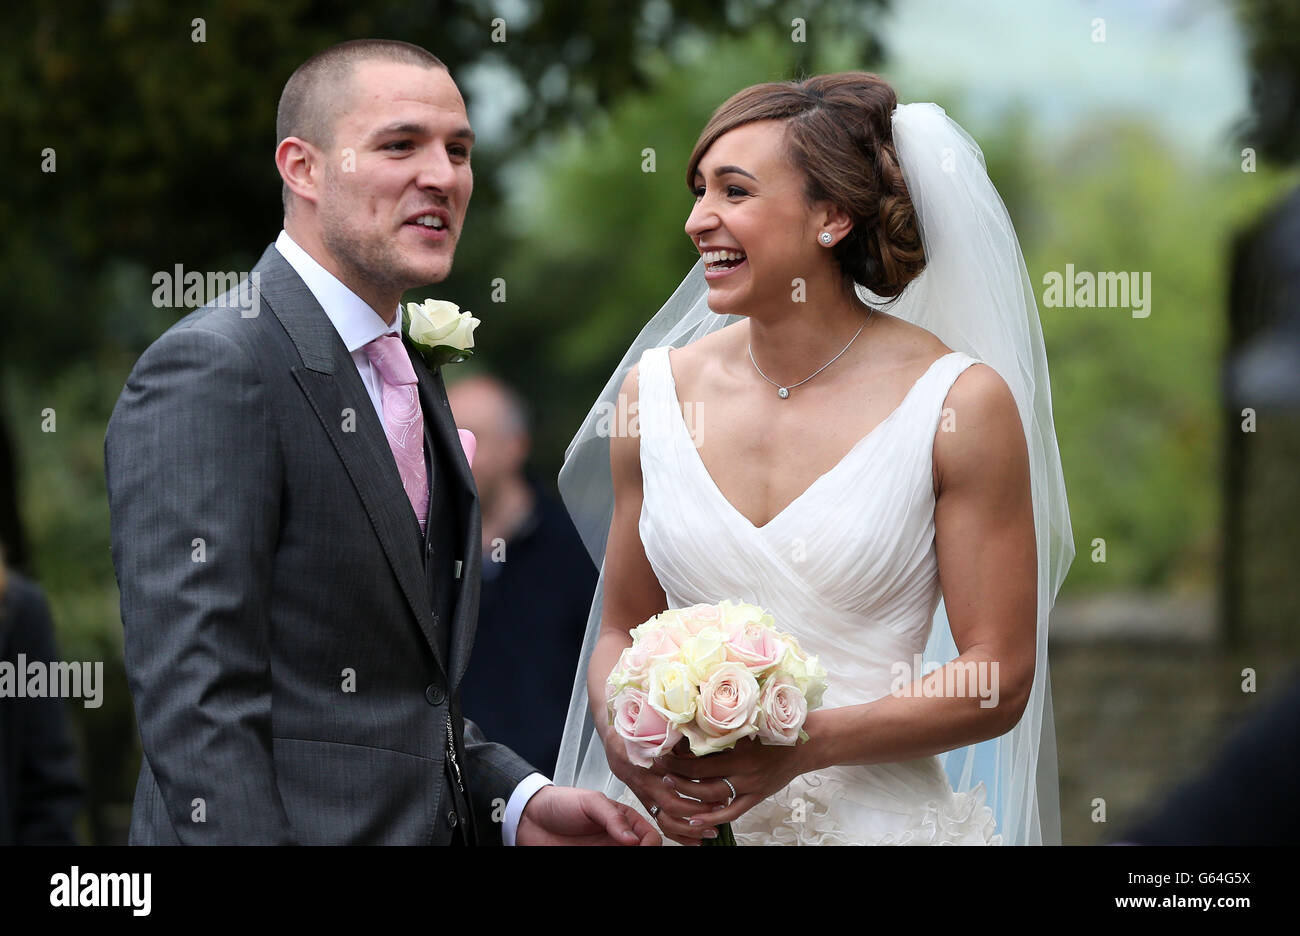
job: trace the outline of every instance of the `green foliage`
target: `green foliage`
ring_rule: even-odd
[[[1033,192],[1040,224],[1020,229],[1031,278],[1037,289],[1052,378],[1054,411],[1078,551],[1069,586],[1205,586],[1213,583],[1219,512],[1221,421],[1218,387],[1225,333],[1228,245],[1232,233],[1281,194],[1289,180],[1275,172],[1242,173],[1235,164],[1219,169],[1185,164],[1176,150],[1141,127],[1113,124],[1088,128],[1040,159]],[[1121,308],[1047,308],[1042,303],[1045,273],[1064,272],[1068,262],[1078,271],[1134,271],[1151,274],[1150,317],[1136,318]],[[1106,539],[1106,563],[1093,563],[1090,557],[1093,538]]]

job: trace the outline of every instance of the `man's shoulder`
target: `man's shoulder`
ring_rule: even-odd
[[[217,354],[230,353],[253,360],[274,345],[273,336],[283,331],[266,296],[254,279],[255,272],[233,288],[183,316],[152,342],[146,354],[163,352],[167,348],[204,340]],[[216,340],[206,339],[209,335],[216,336]]]
[[[187,330],[206,332],[225,337],[237,345],[245,345],[263,340],[268,329],[275,330],[276,320],[270,298],[286,279],[297,276],[272,244],[266,248],[258,262],[250,271],[209,276],[207,281],[209,300],[171,325],[154,343],[171,340]]]

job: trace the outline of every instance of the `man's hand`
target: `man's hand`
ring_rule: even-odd
[[[569,787],[547,786],[535,793],[528,802],[520,818],[516,834],[516,844],[521,845],[635,845],[657,846],[661,844],[661,836],[639,813],[624,804],[616,803],[598,792]]]

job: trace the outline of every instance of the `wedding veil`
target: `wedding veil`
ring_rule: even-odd
[[[935,103],[916,103],[896,107],[892,120],[895,149],[920,225],[926,259],[926,270],[906,287],[888,311],[937,335],[945,344],[993,366],[1010,387],[1018,407],[1028,446],[1038,561],[1036,677],[1021,721],[1007,734],[939,755],[954,790],[960,794],[983,782],[1005,844],[1060,844],[1055,734],[1047,654],[1049,613],[1075,552],[1053,420],[1047,363],[1034,292],[1010,218],[986,171],[983,154],[974,140]],[[562,497],[600,575],[590,614],[556,772],[557,783],[600,790],[617,799],[623,786],[610,772],[590,713],[586,688],[587,665],[600,629],[604,578],[603,557],[613,509],[608,437],[622,381],[647,347],[681,347],[740,319],[710,312],[701,262],[697,264],[633,342],[568,448],[559,481]],[[942,600],[936,610],[923,660],[926,672],[958,656]],[[859,287],[863,300],[877,305],[881,300]]]

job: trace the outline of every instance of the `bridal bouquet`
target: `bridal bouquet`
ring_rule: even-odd
[[[623,652],[607,681],[607,701],[610,723],[624,743],[630,761],[649,768],[654,757],[665,754],[686,737],[694,754],[703,755],[732,748],[740,740],[754,736],[761,744],[792,745],[809,737],[802,729],[808,712],[819,707],[826,688],[826,672],[816,657],[806,654],[792,635],[777,630],[773,616],[755,605],[725,600],[715,605],[703,604],[662,612],[632,630],[633,644]]]

